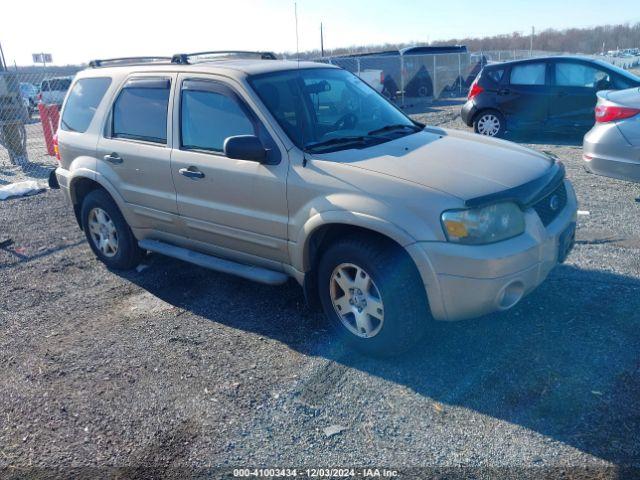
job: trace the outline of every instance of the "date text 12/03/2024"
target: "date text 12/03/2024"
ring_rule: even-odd
[[[397,470],[373,468],[308,468],[304,469],[288,468],[263,468],[257,469],[242,468],[233,470],[233,477],[292,477],[315,478],[347,478],[351,477],[372,478],[390,478],[397,477],[398,473]]]

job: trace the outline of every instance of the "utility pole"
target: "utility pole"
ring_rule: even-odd
[[[530,46],[530,58],[532,55],[533,45],[533,41],[535,33],[535,28],[533,25],[531,28]]]
[[[321,51],[321,57],[324,57],[324,53],[323,34],[323,25],[321,21],[320,28],[320,33]]]

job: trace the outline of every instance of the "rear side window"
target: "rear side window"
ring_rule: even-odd
[[[545,81],[546,63],[529,63],[527,64],[513,66],[511,70],[510,81],[511,85],[544,85]]]
[[[112,137],[145,141],[166,144],[167,136],[167,127],[168,105],[170,89],[170,81],[166,79],[141,78],[129,80],[124,86],[114,104],[112,115]]]
[[[88,78],[78,80],[74,85],[68,97],[62,116],[60,127],[62,130],[79,132],[85,132],[93,118],[97,109],[111,82],[111,78]]]
[[[255,131],[253,123],[235,99],[220,92],[192,90],[183,90],[181,102],[181,125],[182,147],[188,149],[199,149],[222,152],[225,139],[231,136],[242,135],[254,135]]]

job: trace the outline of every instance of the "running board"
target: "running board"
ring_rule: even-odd
[[[260,267],[247,265],[201,253],[166,243],[155,240],[149,240],[145,239],[138,242],[140,248],[165,255],[213,270],[233,275],[250,280],[271,285],[277,285],[285,283],[289,277],[286,274]]]

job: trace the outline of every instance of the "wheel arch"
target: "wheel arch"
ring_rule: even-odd
[[[93,191],[99,189],[103,190],[113,199],[129,225],[131,225],[130,220],[124,207],[125,203],[124,200],[110,183],[100,175],[93,174],[89,175],[79,172],[69,181],[69,195],[72,203],[75,216],[79,226],[82,228],[81,214],[82,203],[88,194]]]
[[[317,264],[324,251],[335,241],[346,236],[355,235],[366,235],[371,238],[403,250],[415,262],[405,247],[416,241],[405,231],[383,220],[368,216],[350,213],[346,219],[340,212],[324,212],[311,218],[301,230],[300,237],[297,242],[298,248],[292,252],[293,267],[304,273],[303,289],[308,303],[313,309],[320,309],[320,304],[317,289]]]

